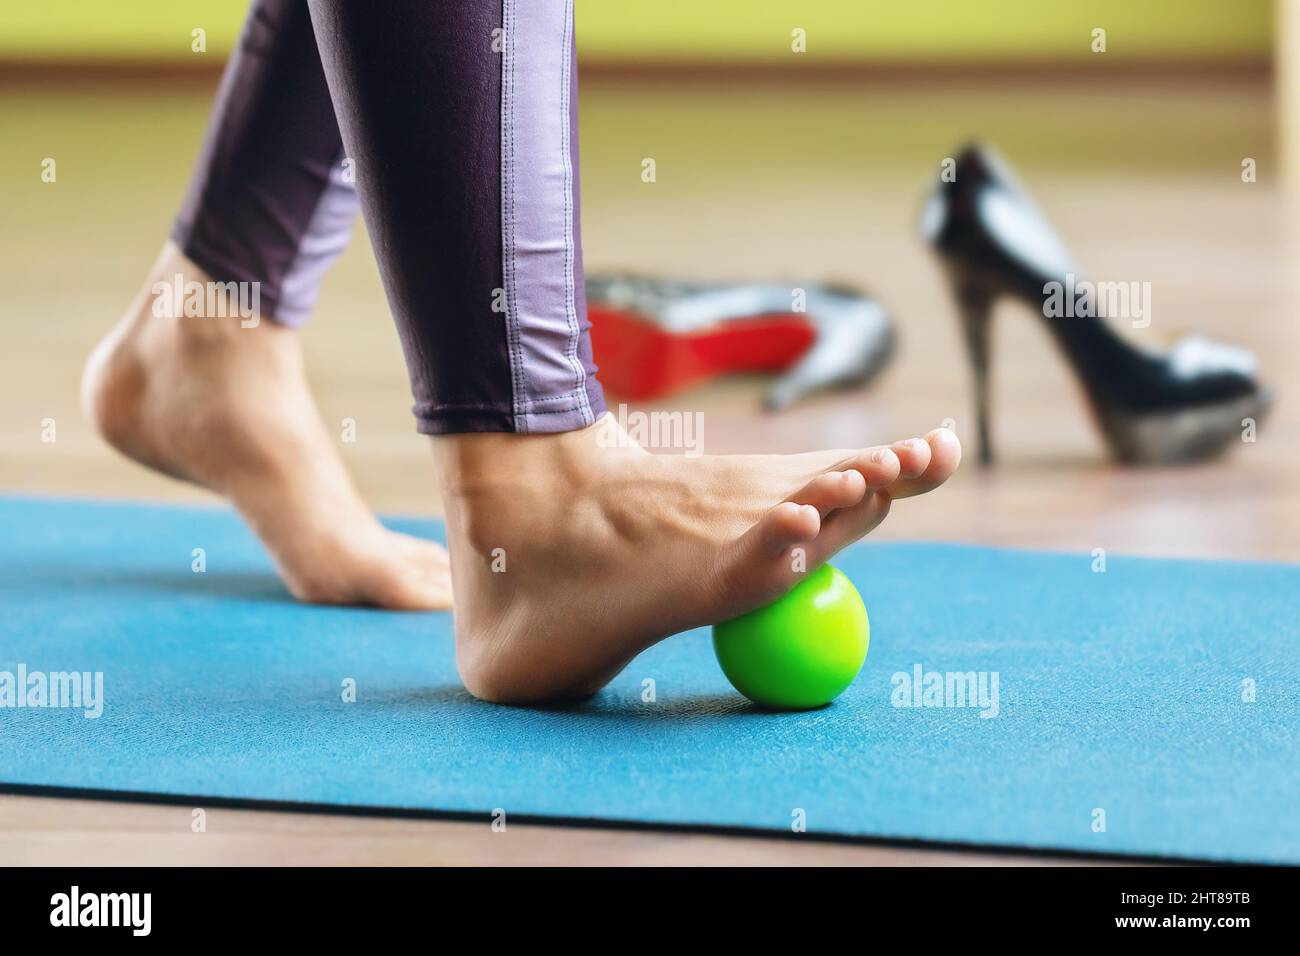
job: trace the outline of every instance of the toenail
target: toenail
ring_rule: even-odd
[[[886,449],[876,449],[871,455],[871,460],[875,463],[884,463],[886,456]]]

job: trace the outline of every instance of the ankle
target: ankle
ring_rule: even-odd
[[[448,498],[469,499],[541,484],[570,489],[580,488],[599,475],[607,463],[619,455],[644,455],[640,447],[627,447],[602,439],[608,422],[603,418],[592,426],[574,431],[550,434],[470,433],[434,436],[431,440],[442,493]]]
[[[139,322],[165,322],[193,335],[212,337],[253,332],[264,326],[284,329],[264,319],[261,310],[261,282],[224,277],[219,282],[169,240],[148,272],[144,285],[132,306],[131,313]]]

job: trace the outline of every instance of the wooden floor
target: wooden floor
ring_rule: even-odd
[[[996,431],[1003,459],[992,471],[968,466],[938,495],[899,503],[878,535],[1060,549],[1209,557],[1300,559],[1300,333],[1296,319],[1300,230],[1296,204],[1276,184],[1271,92],[1264,78],[1150,78],[1120,82],[856,82],[820,85],[610,80],[584,86],[582,120],[584,238],[589,270],[620,267],[702,277],[840,278],[872,289],[899,321],[902,351],[882,381],[869,390],[818,398],[774,419],[757,411],[760,382],[734,381],[677,396],[669,406],[704,413],[706,452],[787,451],[859,445],[919,434],[949,418],[971,442],[968,382],[950,302],[914,228],[922,189],[963,139],[975,134],[1003,148],[1093,277],[1152,283],[1152,327],[1130,334],[1152,346],[1194,329],[1256,348],[1280,399],[1258,438],[1214,465],[1134,472],[1108,465],[1065,368],[1028,312],[1008,305],[999,316],[996,343]],[[19,86],[0,92],[0,121],[24,134],[0,137],[6,305],[0,365],[0,491],[206,502],[210,497],[115,458],[77,415],[76,383],[83,356],[135,290],[169,225],[202,129],[209,94],[192,89]],[[186,808],[0,797],[0,863],[572,863],[905,863],[1006,862],[1008,857],[763,839],[522,826],[494,835],[487,825],[215,810],[203,835],[192,834]],[[307,343],[311,373],[327,421],[357,420],[357,442],[341,446],[370,502],[389,512],[436,513],[430,455],[411,425],[404,371],[366,240],[362,234],[328,280]],[[58,183],[40,182],[40,160],[57,158]],[[1256,159],[1260,181],[1242,183],[1241,162]],[[658,182],[639,179],[644,157],[656,159]],[[57,442],[39,440],[47,417],[56,421]]]

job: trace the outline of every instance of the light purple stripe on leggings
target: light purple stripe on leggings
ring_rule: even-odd
[[[517,431],[550,431],[584,427],[594,421],[584,364],[578,353],[582,332],[578,285],[582,282],[581,250],[575,237],[575,177],[571,149],[571,84],[573,29],[573,2],[539,3],[524,0],[503,0],[501,196],[503,274]]]
[[[345,172],[344,159],[341,153],[330,169],[328,182],[321,194],[301,238],[295,255],[281,282],[279,306],[276,311],[276,320],[286,326],[297,327],[306,323],[318,297],[321,283],[330,266],[347,247],[359,212],[359,200],[354,186]]]

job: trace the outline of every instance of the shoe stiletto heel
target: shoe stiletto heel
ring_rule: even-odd
[[[1044,323],[1081,384],[1104,439],[1116,460],[1133,464],[1171,464],[1210,458],[1240,439],[1246,418],[1260,423],[1271,405],[1271,393],[1257,382],[1253,354],[1196,336],[1183,339],[1165,354],[1150,352],[1125,342],[1108,324],[1101,293],[1079,299],[1076,289],[1125,285],[1123,302],[1128,304],[1128,284],[1087,283],[1044,216],[1007,168],[990,150],[973,145],[959,152],[953,172],[938,183],[922,211],[921,230],[948,272],[974,375],[981,462],[991,462],[989,323],[995,300],[1007,295],[1028,305]]]
[[[978,457],[981,465],[990,465],[993,459],[991,433],[990,336],[993,296],[987,288],[955,276],[951,281],[972,372],[978,432]]]

